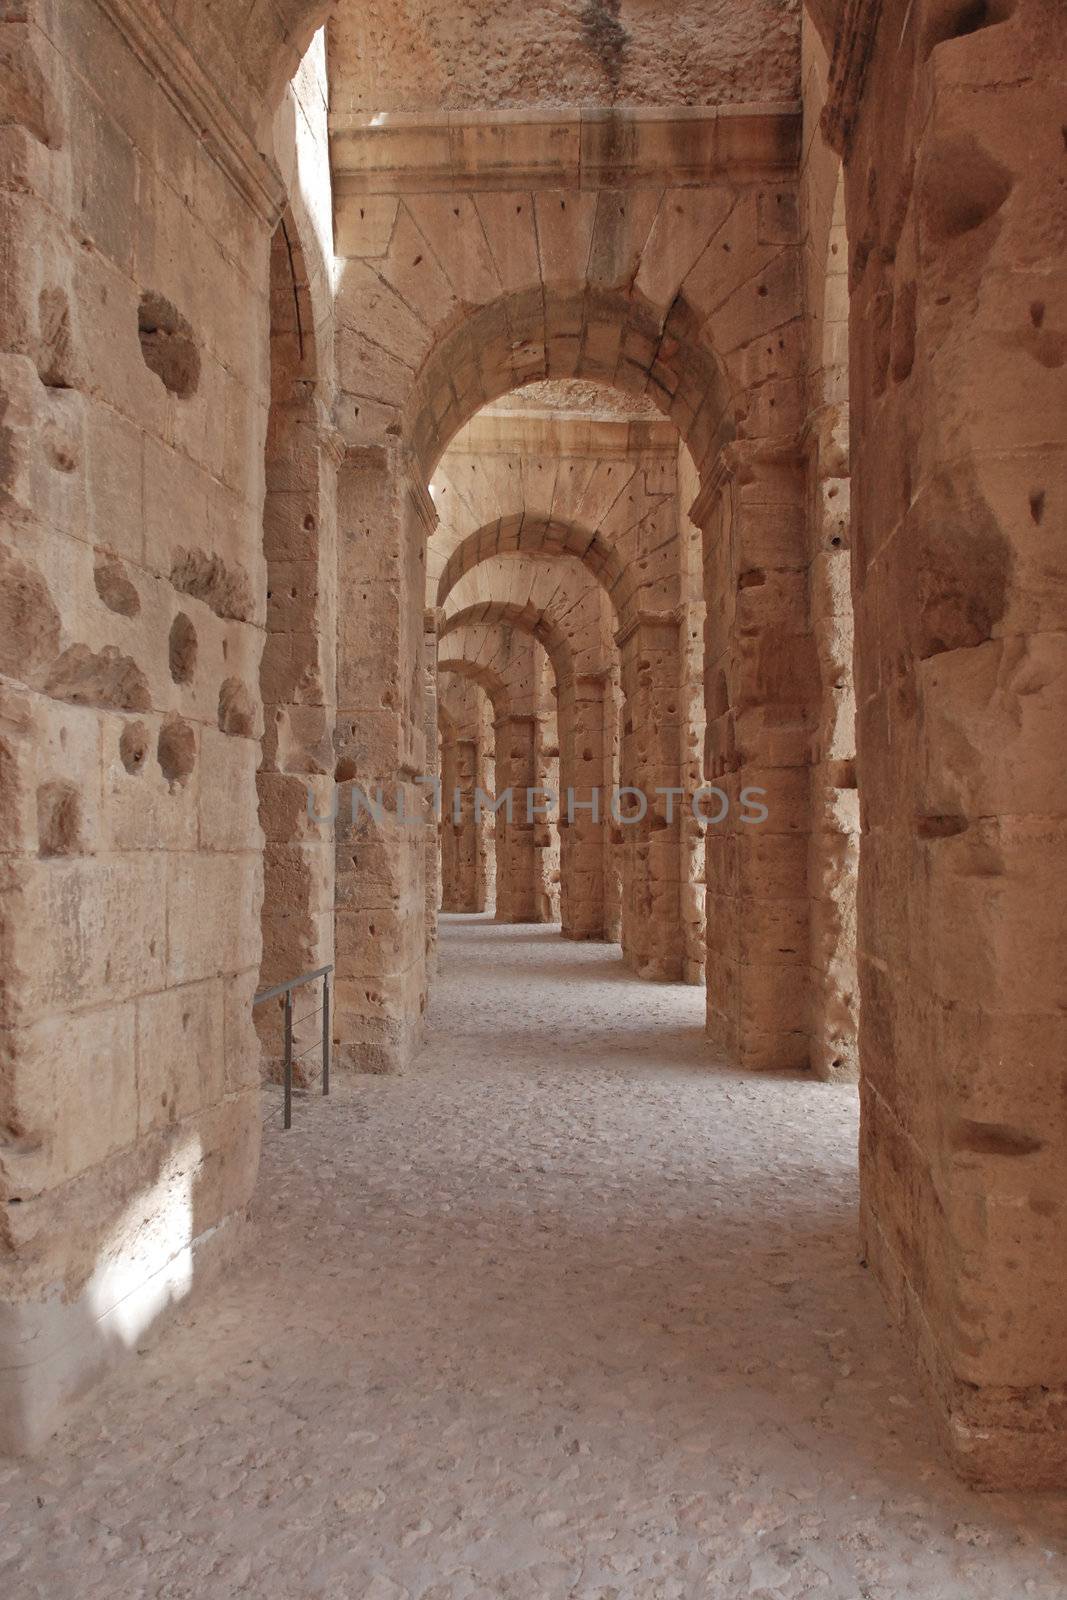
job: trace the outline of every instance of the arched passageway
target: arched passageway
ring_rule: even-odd
[[[509,1346],[528,1390],[596,1373],[589,1404],[604,1417],[605,1340],[638,1413],[660,1395],[684,1439],[667,1428],[663,1458],[691,1483],[684,1459],[734,1422],[760,1463],[733,1466],[720,1496],[744,1495],[764,1467],[771,1487],[726,1528],[695,1489],[670,1528],[681,1575],[657,1570],[647,1525],[627,1526],[629,1551],[594,1551],[601,1523],[581,1524],[597,1588],[624,1588],[634,1572],[684,1597],[695,1527],[702,1558],[732,1560],[721,1588],[757,1593],[779,1584],[763,1507],[791,1499],[795,1421],[831,1539],[841,1489],[915,1505],[924,1561],[959,1507],[960,1543],[993,1553],[949,1577],[1000,1598],[1000,1539],[1017,1510],[1004,1500],[969,1538],[975,1504],[922,1458],[928,1412],[960,1474],[989,1489],[1062,1487],[1067,1480],[1067,1296],[1063,1294],[1063,27],[1054,0],[26,0],[0,9],[0,1446],[55,1446],[70,1405],[196,1287],[223,1322],[246,1291],[282,1368],[291,1350],[285,1315],[331,1326],[350,1363],[344,1385],[315,1370],[314,1416],[373,1416],[389,1350],[360,1365],[365,1300],[340,1306],[329,1289],[366,1290],[346,1249],[401,1260],[420,1206],[431,1244],[382,1301],[403,1329],[403,1314],[433,1301],[436,1265],[465,1202],[484,1189],[486,1236],[546,1291],[567,1278],[529,1248],[527,1147],[499,1127],[571,1111],[560,1232],[601,1297],[563,1301],[578,1314],[555,1368],[523,1340]],[[251,1003],[261,983],[313,962],[334,966],[328,1043],[355,1134],[392,1106],[399,1138],[363,1167],[375,1233],[340,1227],[317,1302],[296,1250],[272,1256],[275,1194],[259,1173],[264,1086],[279,1054],[268,1017],[258,1038]],[[445,924],[443,1010],[431,1012],[442,876],[477,905],[484,834],[443,866],[431,795],[446,773],[489,780],[485,701],[494,692],[493,791],[627,789],[634,811],[598,832],[591,811],[493,823],[500,979],[478,974],[485,924]],[[863,1255],[924,1381],[905,1447],[865,1402],[896,1369],[876,1311],[813,1195],[835,1164],[792,1164],[797,1129],[861,1099],[859,1211]],[[653,1306],[638,1281],[612,1295],[629,1184],[655,1211],[635,1240],[677,1249],[685,1282],[642,1255]],[[774,1403],[745,1369],[740,1335],[725,1373],[699,1334],[701,1295],[717,1288],[756,1344]],[[432,1595],[447,1524],[423,1572],[408,1570],[421,1522],[398,1533],[402,1582],[378,1552],[366,1579],[373,1600]],[[579,1434],[546,1499],[522,1502],[538,1535],[568,1528],[561,1484],[596,1501]],[[714,1252],[762,1260],[762,1225],[790,1239],[809,1276],[782,1265],[736,1293]],[[258,1582],[254,1547],[230,1569],[176,1570],[199,1557],[194,1524],[160,1588]],[[294,1144],[272,1176],[306,1246],[316,1205]],[[504,1570],[517,1590],[581,1591],[572,1550],[538,1551],[535,1576]],[[492,1393],[458,1417],[433,1409],[435,1449],[474,1418],[487,1436],[516,1420]],[[834,1333],[843,1319],[871,1339],[859,1385]],[[674,1167],[662,1081],[692,1113]],[[810,1348],[784,1388],[779,1330],[798,1327]],[[490,1271],[476,1277],[486,1329],[509,1334]],[[242,1372],[221,1364],[211,1414],[231,1419]],[[891,1592],[907,1592],[908,1527],[885,1556]],[[584,1060],[596,1112],[621,1146],[583,1119],[573,1080]],[[453,1588],[486,1587],[465,1542]],[[847,1400],[846,1459],[821,1452]],[[784,1513],[782,1549],[808,1549],[809,1530]],[[392,1412],[419,1462],[416,1407]],[[840,1579],[878,1595],[873,1558]],[[85,1526],[114,1525],[84,1483]],[[715,819],[687,809],[691,790],[715,792]],[[680,1040],[671,1020],[702,1008],[704,1027]],[[598,1063],[611,1056],[610,1093],[599,1094]],[[611,1460],[617,1504],[632,1480]]]

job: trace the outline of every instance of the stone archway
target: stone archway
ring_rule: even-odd
[[[550,787],[545,729],[555,720],[555,709],[546,702],[545,666],[558,684],[560,672],[570,673],[565,644],[530,609],[501,605],[471,607],[442,621],[439,641],[438,672],[471,681],[484,691],[492,708],[494,797],[491,814],[495,848],[495,916],[500,922],[552,922],[559,912],[559,865],[558,836],[546,792]],[[469,854],[478,850],[477,835],[487,821],[469,795],[461,794],[458,826],[469,838]],[[442,818],[446,826],[457,796],[445,786]]]

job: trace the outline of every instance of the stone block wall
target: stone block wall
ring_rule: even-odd
[[[268,400],[268,245],[282,194],[277,178],[213,144],[99,5],[77,0],[7,8],[0,21],[5,97],[0,165],[0,696],[0,748],[5,820],[0,888],[3,1232],[0,1380],[4,1443],[17,1448],[39,1439],[60,1405],[235,1245],[255,1177],[259,1137],[258,1048],[249,1005],[259,974],[263,844],[255,780],[263,730],[259,681],[267,609],[262,517]]]
[[[1067,423],[1062,380],[1067,226],[1062,100],[1063,8],[1043,0],[980,8],[884,0],[875,29],[865,8],[850,6],[832,72],[828,127],[845,160],[851,304],[852,564],[862,839],[858,923],[861,1005],[863,1229],[868,1257],[928,1378],[957,1465],[983,1485],[1063,1485],[1067,1471],[1067,1304],[1063,1292],[1062,1208],[1065,927],[1057,885],[1066,853],[1062,767],[1064,612],[1063,497],[1067,474]]]

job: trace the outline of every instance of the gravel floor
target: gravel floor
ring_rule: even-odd
[[[276,1597],[287,1600],[459,1600],[477,1596],[537,1600],[800,1600],[1013,1600],[1067,1597],[1067,1503],[971,1495],[950,1477],[855,1245],[856,1093],[788,1077],[745,1078],[710,1061],[701,1034],[702,992],[630,980],[610,948],[564,943],[553,930],[447,918],[428,1048],[410,1077],[346,1081],[330,1101],[300,1100],[292,1133],[268,1126],[253,1246],[241,1270],[174,1317],[154,1343],[113,1376],[33,1465],[0,1464],[0,1597]]]

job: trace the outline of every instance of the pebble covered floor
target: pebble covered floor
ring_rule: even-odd
[[[299,1099],[291,1133],[269,1121],[250,1248],[236,1271],[189,1303],[95,1393],[33,1463],[0,1463],[0,1593],[5,1599],[254,1596],[258,1600],[578,1600],[904,1600],[1062,1600],[1067,1594],[1067,1503],[969,1493],[947,1471],[924,1404],[856,1250],[856,1090],[788,1076],[743,1076],[708,1059],[701,990],[631,979],[610,946],[564,943],[556,930],[447,917],[426,1049],[411,1075],[340,1081],[331,1099]]]

